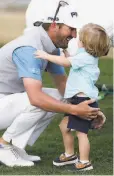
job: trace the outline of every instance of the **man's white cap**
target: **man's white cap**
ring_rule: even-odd
[[[57,15],[56,18],[55,22],[58,23],[62,23],[70,27],[75,28],[81,28],[82,26],[82,19],[80,19],[79,15],[76,9],[74,9],[74,7],[70,5],[64,5],[66,6],[61,6]],[[49,7],[47,9],[44,13],[42,18],[40,20],[41,22],[46,23],[52,23],[54,18],[55,14],[58,4],[57,5]]]

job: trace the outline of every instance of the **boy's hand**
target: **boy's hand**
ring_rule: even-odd
[[[64,48],[63,52],[65,56],[66,57],[70,57],[70,56],[69,52],[65,49]]]
[[[38,58],[46,60],[48,57],[48,53],[46,53],[46,52],[41,50],[37,50],[34,54],[36,59],[37,58]]]
[[[104,124],[106,120],[106,118],[104,114],[100,111],[99,111],[96,119],[93,120],[91,125],[91,129],[101,129]]]

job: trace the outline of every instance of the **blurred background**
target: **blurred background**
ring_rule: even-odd
[[[15,0],[17,1],[9,0],[0,0],[0,44],[1,46],[6,43],[10,41],[18,36],[22,33],[25,26],[25,12],[30,1],[31,0]]]

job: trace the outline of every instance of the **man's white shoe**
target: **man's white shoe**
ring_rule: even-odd
[[[24,160],[14,148],[12,145],[4,145],[0,144],[0,163],[10,167],[19,166],[23,167],[24,166],[32,166],[35,164],[31,161]]]
[[[38,156],[28,155],[26,151],[23,149],[21,149],[15,146],[13,146],[19,155],[25,160],[36,162],[38,162],[42,159]]]

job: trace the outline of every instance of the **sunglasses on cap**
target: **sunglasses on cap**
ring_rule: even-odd
[[[57,16],[59,11],[61,7],[66,7],[64,6],[69,5],[67,2],[63,1],[59,1],[56,11],[54,17],[48,17],[48,20],[52,21],[52,23],[57,23],[55,22],[60,20],[59,19]],[[39,26],[43,24],[43,22],[42,21],[38,21],[34,23],[34,26]],[[71,12],[71,16],[73,17],[76,16],[77,18],[78,14],[77,12]]]

